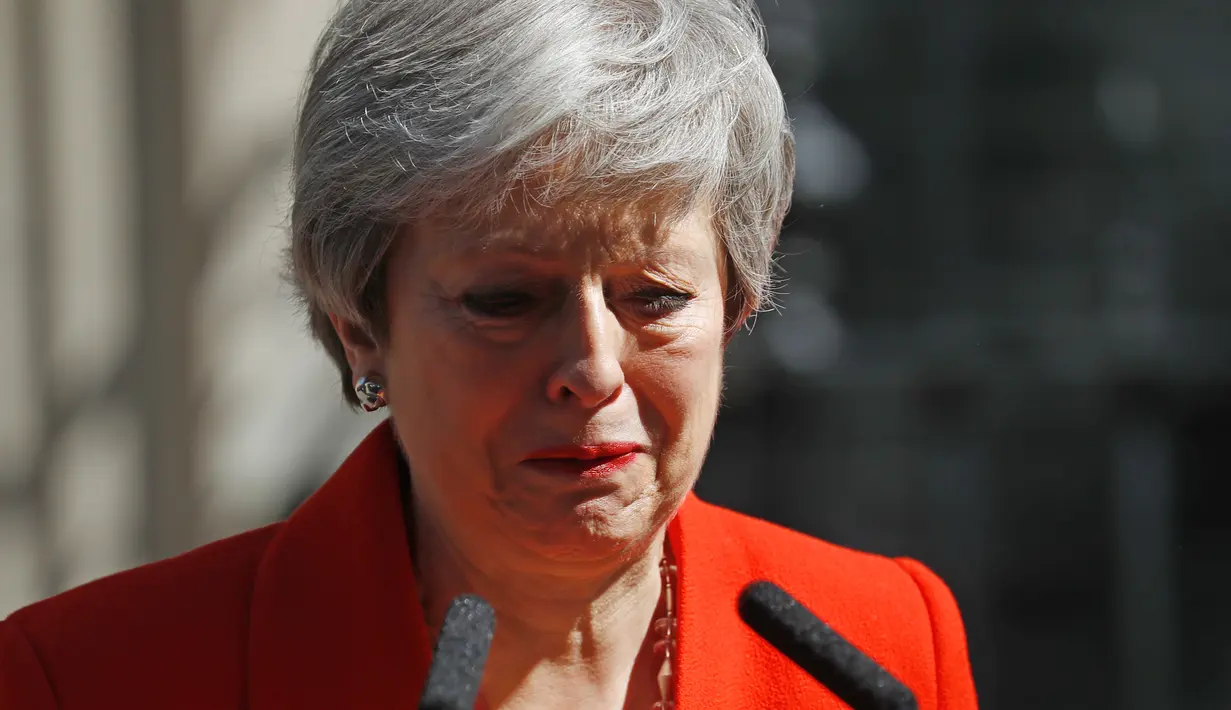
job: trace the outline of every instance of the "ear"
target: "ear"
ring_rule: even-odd
[[[357,377],[375,374],[384,375],[384,353],[382,348],[365,329],[331,312],[328,317],[342,345],[351,371]]]

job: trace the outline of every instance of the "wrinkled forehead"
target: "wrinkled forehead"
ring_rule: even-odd
[[[681,211],[680,203],[646,198],[636,203],[585,202],[530,209],[510,206],[492,217],[472,224],[451,223],[446,220],[430,220],[415,231],[418,248],[447,259],[462,259],[487,255],[520,255],[543,258],[580,258],[588,261],[617,262],[640,260],[681,252],[714,254],[717,244],[708,210],[700,204],[690,205],[688,211]]]

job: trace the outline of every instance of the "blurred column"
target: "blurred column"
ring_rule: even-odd
[[[193,296],[197,281],[193,261],[197,249],[195,233],[186,217],[184,168],[185,98],[183,3],[179,0],[129,0],[127,5],[130,34],[134,127],[137,255],[139,287],[136,384],[144,442],[145,507],[143,541],[147,558],[158,559],[185,551],[194,544],[194,436],[197,405],[190,347]]]
[[[26,332],[22,337],[28,342],[27,370],[14,375],[24,384],[20,394],[22,405],[35,423],[29,434],[33,440],[25,490],[26,500],[32,509],[35,528],[35,557],[38,568],[37,593],[45,594],[59,589],[64,576],[55,547],[54,525],[50,497],[50,462],[56,434],[63,424],[55,409],[58,398],[51,366],[51,304],[54,285],[50,265],[52,179],[49,162],[50,143],[47,56],[46,6],[43,0],[16,0],[16,17],[18,53],[22,181],[24,185],[24,225]]]
[[[116,26],[117,6],[92,0],[13,0],[4,10],[12,12],[12,60],[17,66],[12,94],[21,135],[10,154],[18,156],[20,213],[20,277],[5,285],[17,294],[8,305],[21,309],[20,326],[5,328],[19,345],[4,356],[7,369],[22,386],[13,402],[22,423],[3,422],[6,441],[15,442],[11,460],[19,470],[21,504],[5,522],[26,539],[16,552],[28,557],[37,572],[11,572],[38,579],[5,596],[1,612],[130,564],[132,532],[126,528],[133,491],[125,484],[136,467],[125,454],[132,439],[123,383],[131,312],[128,271],[126,94],[123,90],[127,43]],[[29,517],[28,534],[12,522]]]

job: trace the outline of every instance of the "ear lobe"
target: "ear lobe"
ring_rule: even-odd
[[[343,347],[349,365],[352,372],[359,374],[375,372],[383,372],[381,365],[381,349],[373,337],[363,327],[344,319],[336,313],[329,313],[329,319]]]

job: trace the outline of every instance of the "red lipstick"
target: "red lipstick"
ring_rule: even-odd
[[[600,479],[612,475],[632,462],[644,448],[637,444],[625,442],[608,442],[590,445],[574,445],[555,447],[533,451],[524,458],[522,463],[546,473],[551,473],[585,479]]]

